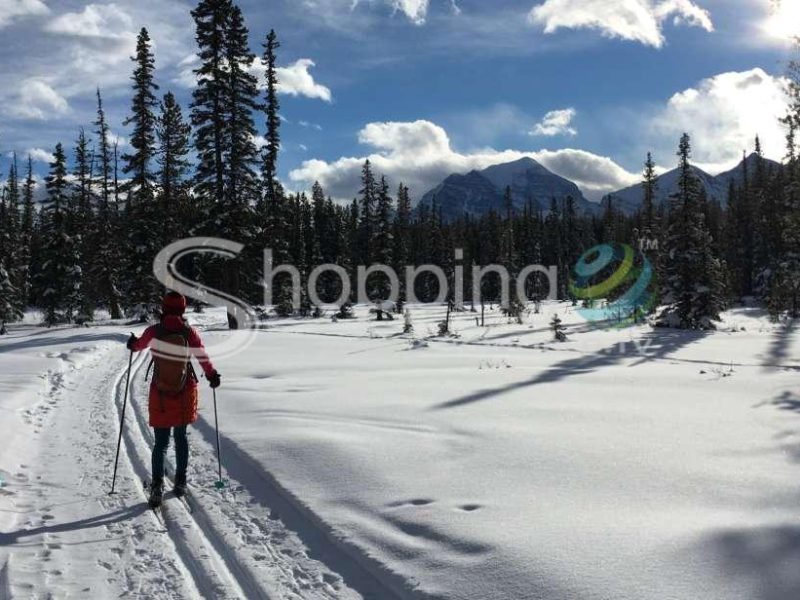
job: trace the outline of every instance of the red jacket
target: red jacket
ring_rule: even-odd
[[[198,414],[198,387],[197,380],[190,376],[183,390],[175,394],[162,392],[155,386],[155,381],[151,382],[148,405],[149,413],[149,422],[152,427],[165,428],[185,425],[196,422]],[[191,353],[198,361],[206,376],[210,376],[214,369],[198,333],[194,328],[189,326],[187,340]],[[144,350],[151,344],[158,332],[160,326],[152,325],[146,329],[142,336],[136,340],[131,349],[137,352]],[[170,332],[181,332],[188,326],[181,316],[167,315],[161,319],[160,327]]]

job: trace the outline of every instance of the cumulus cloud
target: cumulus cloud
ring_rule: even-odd
[[[310,98],[317,98],[327,102],[331,102],[332,96],[330,89],[322,84],[317,83],[309,72],[309,68],[314,67],[315,63],[309,59],[301,59],[286,67],[277,67],[276,72],[278,80],[278,92],[294,96],[304,96]]]
[[[277,91],[282,94],[320,99],[330,103],[332,99],[331,89],[316,82],[308,69],[316,65],[313,60],[304,57],[285,67],[276,67],[276,73],[278,80]],[[251,71],[258,79],[259,85],[262,89],[266,86],[265,78],[266,68],[261,60],[257,59],[253,64]]]
[[[501,163],[513,161],[526,156],[538,161],[552,171],[575,182],[589,197],[597,199],[604,194],[635,183],[640,176],[628,172],[608,158],[580,150],[569,149],[528,152],[513,150],[497,150],[488,148],[469,153],[453,151],[448,135],[443,128],[429,121],[420,120],[412,122],[379,122],[367,124],[359,133],[358,140],[374,149],[373,153],[357,157],[343,157],[331,162],[315,159],[304,161],[300,167],[290,172],[290,181],[307,186],[318,180],[332,196],[341,200],[352,198],[358,189],[361,166],[368,157],[376,171],[386,175],[394,182],[403,181],[417,198],[435,186],[451,173],[463,173]]]
[[[28,155],[33,161],[38,162],[45,163],[49,164],[55,160],[55,158],[52,152],[45,150],[41,148],[30,148],[23,154],[27,157]]]
[[[68,101],[48,83],[40,79],[31,78],[21,82],[15,95],[6,101],[5,112],[11,116],[26,119],[45,120],[57,117],[66,113],[69,108]]]
[[[682,132],[689,132],[694,140],[694,160],[710,172],[721,171],[736,164],[741,158],[742,151],[753,147],[754,136],[759,135],[766,155],[777,159],[782,156],[785,133],[779,119],[784,115],[788,101],[784,79],[770,75],[759,67],[748,71],[724,73],[702,80],[695,86],[674,94],[662,108],[648,118],[652,136],[675,146]]]
[[[532,23],[543,26],[545,33],[552,33],[561,28],[574,29],[586,28],[600,30],[604,36],[635,41],[658,48],[662,47],[665,41],[662,30],[663,22],[671,17],[674,23],[698,27],[710,32],[714,30],[710,14],[692,0],[545,0],[542,4],[535,6],[529,14],[529,19]]]
[[[0,28],[7,26],[14,20],[20,17],[29,16],[39,16],[48,14],[49,10],[45,3],[40,0],[0,0]]]
[[[133,29],[133,22],[131,16],[115,4],[89,4],[80,12],[65,13],[53,19],[46,25],[45,29],[51,32],[80,37],[115,38],[129,36]]]
[[[546,136],[550,137],[558,135],[568,135],[573,136],[577,134],[577,130],[571,126],[572,121],[576,114],[575,108],[568,108],[547,112],[542,121],[536,124],[529,134],[536,136]]]
[[[794,0],[774,0],[767,15],[760,25],[761,30],[769,37],[781,42],[785,42],[793,39],[800,35],[800,5]]]

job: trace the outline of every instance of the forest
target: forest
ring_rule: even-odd
[[[305,277],[315,266],[333,262],[353,274],[358,265],[386,264],[401,272],[406,265],[435,264],[452,273],[455,249],[463,249],[467,290],[472,265],[503,264],[513,277],[524,265],[539,264],[558,267],[558,298],[570,299],[570,267],[586,250],[606,241],[646,247],[659,277],[653,323],[691,329],[712,328],[721,310],[749,298],[764,304],[775,319],[800,315],[800,164],[796,136],[800,123],[800,64],[787,65],[789,104],[785,115],[786,153],[781,165],[774,167],[764,159],[758,139],[754,138],[755,168],[744,162],[741,184],[731,184],[726,203],[707,198],[692,171],[691,139],[687,133],[677,141],[675,160],[680,171],[679,189],[664,205],[654,201],[658,179],[651,155],[644,161],[642,205],[637,214],[625,215],[608,199],[596,216],[578,215],[571,201],[552,203],[548,212],[529,208],[504,211],[446,221],[435,205],[413,207],[412,192],[401,182],[391,182],[365,161],[359,193],[349,204],[333,200],[318,183],[307,192],[287,193],[278,178],[281,121],[276,64],[280,43],[274,30],[264,36],[259,57],[250,49],[251,37],[239,7],[231,0],[202,0],[193,11],[199,63],[191,105],[184,107],[156,81],[153,42],[146,28],[141,28],[132,62],[130,114],[122,124],[130,134],[129,152],[119,152],[103,107],[102,90],[96,89],[97,119],[76,131],[74,140],[54,140],[53,159],[39,195],[30,157],[14,156],[0,195],[0,322],[18,321],[28,307],[41,310],[44,324],[89,323],[100,308],[115,318],[145,320],[156,312],[163,289],[152,274],[152,259],[167,243],[190,236],[215,236],[243,243],[248,250],[237,260],[194,259],[183,266],[197,281],[241,298],[258,307],[263,301],[261,262],[263,248],[272,248],[276,264],[294,264]],[[283,316],[293,313],[288,279],[277,279],[274,306],[264,308]],[[436,297],[436,278],[419,277],[416,294],[422,300]],[[369,296],[376,301],[386,296],[388,282],[378,273],[370,278]],[[338,297],[339,279],[322,277],[318,283],[321,298]],[[487,276],[480,289],[486,301],[498,302],[500,292],[497,280]],[[251,66],[260,59],[267,70],[262,86],[252,73]],[[539,280],[525,282],[531,299],[541,293]],[[314,314],[306,296],[298,316]],[[525,308],[508,306],[510,314]]]

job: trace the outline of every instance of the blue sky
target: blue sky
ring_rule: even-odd
[[[268,28],[275,28],[281,40],[283,143],[279,175],[290,189],[305,189],[318,178],[336,198],[347,199],[355,192],[359,164],[368,156],[395,186],[402,178],[417,198],[448,174],[529,155],[576,183],[592,199],[636,181],[645,152],[652,150],[660,167],[671,168],[678,137],[684,129],[694,134],[696,162],[713,173],[733,165],[758,132],[770,157],[781,158],[783,133],[777,122],[784,103],[781,78],[791,55],[789,35],[800,32],[800,2],[776,4],[768,0],[373,0],[240,0],[257,52]],[[192,84],[193,26],[189,12],[195,3],[176,0],[117,0],[113,3],[64,0],[0,0],[0,51],[6,59],[0,67],[0,147],[6,172],[9,152],[32,153],[41,173],[56,141],[73,146],[79,126],[92,127],[95,86],[102,88],[113,130],[124,147],[127,133],[121,124],[128,111],[130,62],[135,32],[146,25],[155,41],[159,85],[176,93],[188,112]]]

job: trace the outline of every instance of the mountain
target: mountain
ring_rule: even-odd
[[[719,201],[724,206],[727,202],[727,196],[731,179],[738,185],[743,181],[745,163],[750,174],[755,172],[757,156],[754,152],[732,169],[715,176],[709,174],[698,167],[692,166],[693,173],[697,177],[709,198]],[[602,199],[601,204],[605,205],[609,198],[613,197],[614,207],[629,215],[635,213],[639,208],[643,200],[643,184],[638,184],[607,195]],[[671,195],[677,192],[679,180],[679,172],[677,168],[660,175],[657,180],[658,186],[656,192],[656,204],[665,203]],[[778,163],[764,158],[768,170],[777,167]]]
[[[504,212],[504,194],[507,187],[511,187],[512,204],[515,211],[521,211],[531,202],[535,210],[548,211],[554,197],[562,206],[568,196],[574,198],[576,211],[580,214],[596,214],[598,205],[587,200],[574,183],[553,173],[534,160],[526,157],[512,162],[491,166],[481,171],[473,170],[466,174],[452,174],[422,197],[417,206],[430,206],[435,202],[445,220],[452,220],[465,215],[480,216],[492,211]]]

